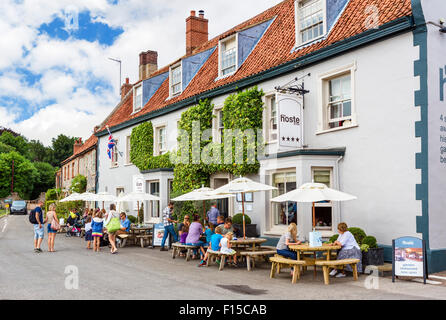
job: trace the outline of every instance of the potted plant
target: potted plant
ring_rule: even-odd
[[[362,256],[362,260],[363,268],[364,268],[368,265],[383,265],[384,263],[384,248],[380,248],[378,247],[376,238],[372,236],[366,236],[363,240],[361,246]]]
[[[257,231],[256,224],[251,224],[251,218],[247,215],[245,213],[245,231],[246,237],[256,237],[258,236]],[[242,213],[238,213],[232,217],[232,221],[233,223],[234,229],[237,229],[237,234],[239,237],[243,237],[243,215]]]

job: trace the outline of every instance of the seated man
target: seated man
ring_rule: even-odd
[[[229,231],[230,232],[234,233],[234,229],[232,225],[232,220],[229,216],[227,219],[226,217],[222,230],[222,235],[226,235]]]
[[[116,232],[116,235],[124,234],[128,234],[130,232],[130,228],[131,224],[130,220],[129,220],[124,212],[121,212],[120,216],[121,222],[120,220],[121,225],[121,229]]]

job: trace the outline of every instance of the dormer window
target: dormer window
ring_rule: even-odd
[[[323,0],[296,0],[296,31],[297,45],[305,44],[322,37],[325,33],[326,26],[325,25],[325,5]]]
[[[220,69],[220,74],[219,72],[220,77],[228,75],[234,73],[237,69],[237,34],[220,42],[220,57],[219,61]]]
[[[142,108],[142,85],[140,84],[139,86],[135,87],[134,88],[134,105],[133,112],[135,113],[141,110]]]
[[[170,90],[171,96],[175,96],[181,93],[182,89],[182,68],[181,63],[173,67],[171,67],[170,82]]]

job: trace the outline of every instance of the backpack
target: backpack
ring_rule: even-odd
[[[36,212],[34,208],[33,211],[32,209],[29,215],[29,220],[31,224],[38,224],[38,222],[36,218]]]

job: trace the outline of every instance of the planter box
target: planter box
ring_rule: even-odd
[[[245,229],[246,237],[258,237],[257,231],[256,224],[245,224]],[[236,234],[240,237],[240,236],[243,237],[243,224],[233,224],[234,228],[238,229],[240,231]]]
[[[363,268],[364,270],[367,265],[374,265],[378,266],[380,265],[384,265],[384,248],[371,248],[366,252],[362,252],[362,261]]]

